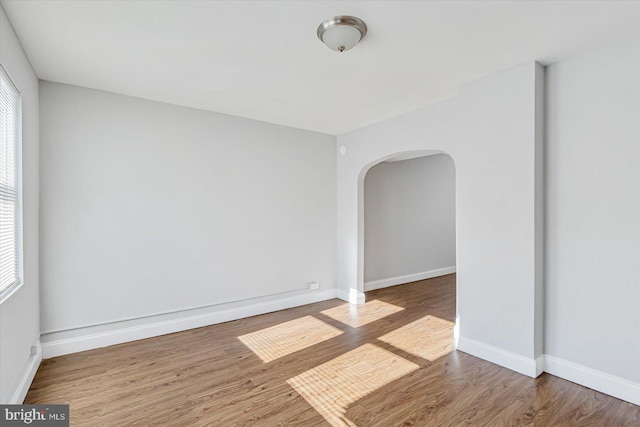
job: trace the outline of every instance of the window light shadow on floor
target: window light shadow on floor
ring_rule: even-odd
[[[287,383],[297,391],[309,404],[333,426],[356,426],[353,422],[346,418],[346,412],[351,404],[383,387],[387,384],[419,368],[419,366],[391,352],[371,344],[365,344],[330,361],[320,365],[288,380]],[[384,375],[379,374],[384,371]]]
[[[453,351],[453,338],[454,322],[449,321],[434,316],[428,315],[405,325],[378,338],[381,341],[391,345],[406,352],[430,361],[433,361]]]
[[[238,339],[265,363],[273,361],[277,359],[307,348],[337,336],[344,332],[312,316],[306,316],[290,321],[286,322],[264,329],[238,337]]]
[[[364,305],[356,305],[347,303],[322,311],[320,313],[344,324],[355,328],[360,327],[383,318],[387,316],[398,312],[404,310],[404,308],[378,300],[367,301]]]

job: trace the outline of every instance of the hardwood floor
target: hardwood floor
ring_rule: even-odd
[[[123,426],[127,425],[200,426],[449,426],[472,425],[505,426],[640,426],[640,407],[619,400],[547,374],[532,379],[452,349],[452,333],[455,314],[455,274],[415,283],[368,292],[366,305],[356,309],[341,301],[334,300],[193,330],[45,360],[38,371],[25,403],[70,403],[72,426]]]

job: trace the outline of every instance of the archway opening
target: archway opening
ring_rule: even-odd
[[[395,304],[405,304],[413,320],[391,337],[396,346],[403,343],[407,352],[425,358],[448,353],[455,347],[457,335],[456,320],[457,316],[456,267],[456,232],[455,167],[453,159],[447,153],[429,152],[398,153],[369,167],[364,175],[361,188],[361,222],[359,226],[362,252],[362,291],[367,301],[382,301]],[[428,308],[416,310],[415,301]],[[426,341],[415,337],[425,337]]]
[[[455,227],[455,170],[452,158],[444,153],[407,159],[387,160],[370,168],[366,175],[363,188],[364,198],[364,292],[376,289],[454,273],[456,264]]]

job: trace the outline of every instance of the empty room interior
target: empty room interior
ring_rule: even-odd
[[[0,425],[39,425],[41,417],[76,426],[461,426],[640,426],[640,1],[276,1],[0,0]]]

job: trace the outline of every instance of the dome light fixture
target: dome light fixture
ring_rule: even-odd
[[[352,48],[367,34],[367,26],[361,19],[351,16],[341,16],[332,17],[325,20],[320,24],[317,30],[317,36],[326,46],[335,51],[343,52]]]

